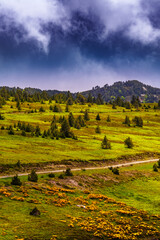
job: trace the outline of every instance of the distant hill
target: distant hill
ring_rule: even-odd
[[[130,81],[122,82],[116,82],[112,85],[109,86],[108,84],[104,85],[104,87],[100,87],[98,86],[94,87],[90,90],[82,92],[81,93],[83,96],[87,98],[89,94],[93,95],[91,96],[97,98],[98,95],[101,94],[103,100],[107,102],[115,98],[120,97],[124,98],[125,100],[130,101],[133,95],[140,97],[140,101],[151,102],[158,102],[159,99],[160,101],[160,89],[147,85],[144,84],[136,80],[128,80]],[[40,89],[32,88],[25,88],[24,90],[29,94],[40,93],[44,92]],[[56,94],[63,93],[67,94],[67,91],[49,90],[44,91],[51,97]],[[5,87],[9,90],[13,90],[14,88]],[[77,93],[72,93],[73,96],[77,95],[75,94]],[[0,89],[2,88],[1,86]],[[19,89],[21,88],[16,88]]]
[[[83,96],[87,97],[89,93],[94,97],[97,97],[100,93],[104,101],[110,101],[110,100],[118,97],[122,97],[126,99],[128,101],[130,101],[133,95],[137,96],[139,97],[141,101],[150,102],[157,102],[160,98],[160,89],[147,85],[144,84],[136,80],[129,80],[131,81],[121,82],[117,82],[110,86],[107,84],[103,87],[95,86],[97,87],[92,88],[92,90],[82,92]]]

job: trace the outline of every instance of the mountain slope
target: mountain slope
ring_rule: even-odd
[[[146,85],[136,80],[130,80],[132,81],[121,82],[117,82],[110,86],[107,84],[103,87],[102,88],[98,87],[92,88],[92,90],[82,92],[82,94],[86,97],[87,97],[89,93],[94,97],[97,97],[100,93],[104,101],[109,101],[114,98],[120,96],[118,97],[123,97],[127,100],[131,100],[132,96],[134,95],[139,96],[139,97],[141,101],[152,102],[157,102],[160,98],[160,89],[152,87],[153,86]]]

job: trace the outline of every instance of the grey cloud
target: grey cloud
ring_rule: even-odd
[[[43,30],[43,26],[48,24],[49,22],[61,27],[65,31],[69,32],[71,28],[71,19],[74,12],[79,11],[87,16],[91,13],[98,17],[100,21],[104,26],[104,30],[100,37],[101,39],[105,39],[110,33],[120,31],[118,30],[123,30],[124,34],[129,38],[142,43],[143,44],[147,44],[154,43],[160,39],[160,29],[154,27],[151,22],[149,18],[149,3],[145,5],[143,4],[145,0],[93,0],[44,0],[0,0],[0,16],[6,16],[5,21],[7,28],[3,29],[0,29],[1,32],[5,30],[10,28],[10,25],[14,24],[18,27],[22,27],[25,31],[24,37],[20,40],[27,41],[28,39],[32,39],[36,40],[40,48],[41,48],[47,53],[50,40],[50,33]],[[152,6],[152,12],[153,10],[153,4]]]

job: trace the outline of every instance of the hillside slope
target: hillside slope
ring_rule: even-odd
[[[87,97],[89,93],[94,97],[97,97],[99,93],[100,94],[102,95],[103,100],[108,101],[112,100],[111,99],[120,96],[118,97],[123,97],[127,100],[131,100],[131,97],[134,95],[139,96],[141,101],[152,102],[156,102],[159,100],[160,96],[160,89],[152,87],[153,86],[146,85],[136,80],[130,80],[132,81],[121,82],[117,82],[110,86],[107,84],[103,86],[105,87],[99,88],[101,87],[97,86],[91,90],[82,92],[82,94],[86,97]]]

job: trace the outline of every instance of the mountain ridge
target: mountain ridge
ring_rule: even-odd
[[[97,98],[98,95],[101,95],[102,99],[107,102],[114,99],[118,97],[120,97],[128,101],[130,101],[133,95],[140,97],[140,101],[149,102],[155,102],[159,101],[160,97],[160,88],[154,87],[150,86],[152,85],[147,85],[137,80],[129,80],[127,81],[120,81],[116,82],[111,85],[106,84],[102,87],[96,86],[89,90],[83,91],[79,93],[83,95],[83,96],[87,98],[89,94],[93,95],[91,96]],[[4,87],[7,88],[9,91],[15,89],[20,89],[25,91],[30,94],[46,92],[51,98],[53,95],[62,93],[67,94],[68,91],[53,90],[47,89],[49,90],[42,90],[38,88],[34,88],[28,87],[24,88],[19,88],[3,86],[3,87],[0,87],[0,89]],[[73,97],[79,92],[74,92],[76,93],[72,93]]]

